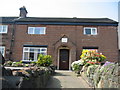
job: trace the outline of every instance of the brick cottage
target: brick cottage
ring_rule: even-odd
[[[6,60],[19,61],[21,60],[25,62],[30,62],[34,60],[35,61],[37,60],[38,54],[47,54],[52,56],[54,61],[53,63],[57,66],[57,69],[63,69],[70,70],[72,62],[80,59],[80,56],[83,49],[94,49],[98,50],[98,52],[102,53],[106,56],[108,61],[117,62],[118,60],[118,35],[117,30],[118,22],[115,21],[107,18],[75,18],[77,17],[71,18],[57,18],[37,17],[27,17],[27,11],[25,7],[21,7],[20,10],[20,16],[18,17],[1,17],[1,19],[0,32],[2,36],[2,41],[0,44],[0,50],[4,56]]]

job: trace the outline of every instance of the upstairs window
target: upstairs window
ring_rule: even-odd
[[[8,29],[8,26],[6,25],[0,25],[0,33],[7,33]]]
[[[28,27],[28,34],[46,34],[46,27]]]
[[[85,27],[84,30],[84,34],[87,35],[97,35],[97,28]]]
[[[4,56],[5,52],[5,46],[0,46],[0,51],[3,56]]]

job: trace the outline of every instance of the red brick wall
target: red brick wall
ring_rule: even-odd
[[[12,33],[13,27],[10,23],[8,26],[8,32],[4,34],[0,34],[2,37],[2,43],[1,41],[0,46],[5,46],[5,59],[8,60],[9,60],[10,56],[10,48],[12,36]]]
[[[118,52],[117,35],[117,27],[111,26],[93,26],[98,28],[98,35],[91,36],[83,34],[83,28],[86,27],[94,27],[92,26],[86,26],[64,25],[18,25],[16,26],[15,37],[15,41],[14,45],[13,54],[12,56],[13,60],[17,61],[22,60],[23,46],[23,44],[43,45],[48,45],[48,54],[52,55],[53,57],[54,49],[53,51],[54,47],[53,44],[57,41],[64,35],[68,36],[69,40],[76,44],[76,58],[77,56],[76,60],[78,60],[82,50],[83,46],[89,47],[94,46],[99,48],[99,52],[102,52],[106,57],[107,55],[107,59],[111,61],[117,61],[118,59]],[[33,35],[27,34],[28,26],[44,26],[48,29],[46,29],[46,34],[44,35]],[[55,58],[54,58],[55,60],[57,59]]]

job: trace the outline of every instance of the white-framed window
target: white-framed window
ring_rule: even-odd
[[[84,34],[87,35],[97,35],[97,28],[89,27],[84,27]]]
[[[8,25],[0,25],[0,33],[7,33],[8,29]]]
[[[5,46],[0,46],[0,51],[3,56],[5,55]]]
[[[46,27],[28,27],[28,34],[46,34]]]
[[[45,47],[23,47],[23,61],[37,61],[38,59],[38,55],[40,54],[47,55],[47,48]]]

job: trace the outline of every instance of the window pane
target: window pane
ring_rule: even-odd
[[[7,31],[7,26],[5,25],[3,25],[3,33],[6,33]]]
[[[40,34],[45,34],[45,27],[41,27],[40,32]]]
[[[2,33],[2,26],[0,26],[0,33]]]
[[[29,60],[28,54],[30,54],[28,52],[24,52],[24,60]]]
[[[0,25],[0,33],[7,33],[7,27],[9,26],[5,25]]]
[[[29,60],[34,60],[34,53],[32,52],[30,52],[30,55]]]
[[[42,48],[41,51],[46,51],[46,48]]]
[[[34,53],[34,60],[37,60],[38,54],[39,53]]]
[[[42,52],[39,54],[47,55],[47,53],[46,52]]]
[[[34,32],[36,32],[33,34],[40,34],[40,28],[38,27],[36,27]]]
[[[97,30],[96,29],[92,29],[92,34],[95,35],[97,34]]]
[[[4,53],[1,49],[0,51],[3,56]]]
[[[34,52],[34,49],[32,48],[30,48],[30,52]]]
[[[91,29],[85,29],[85,34],[91,34]]]
[[[0,46],[0,51],[3,56],[4,56],[5,48],[4,46]]]
[[[24,48],[24,51],[28,52],[29,50],[29,48]]]
[[[28,29],[28,34],[34,34],[34,28],[30,27]]]
[[[40,53],[40,51],[42,50],[38,49],[38,53]]]

